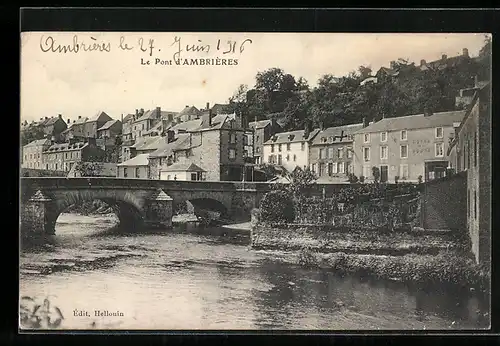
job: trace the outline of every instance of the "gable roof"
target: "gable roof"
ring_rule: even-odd
[[[173,154],[173,151],[179,147],[187,138],[188,140],[190,135],[188,134],[180,133],[172,142],[168,143],[166,142],[167,138],[163,137],[164,141],[164,143],[156,150],[151,153],[150,152],[150,157],[153,158],[167,157]]]
[[[160,136],[152,136],[148,137],[142,137],[138,138],[138,141],[131,147],[133,148],[137,151],[154,150],[158,149],[164,142],[164,137]]]
[[[207,172],[195,164],[191,162],[186,161],[184,162],[178,162],[166,167],[161,169],[161,171],[166,172]]]
[[[182,111],[178,113],[178,116],[189,115],[194,115],[201,116],[202,113],[194,106],[186,106]]]
[[[100,127],[97,131],[105,130],[109,128],[116,123],[119,123],[119,120],[109,120],[111,121],[107,121],[104,125]]]
[[[49,117],[51,118],[47,119],[43,125],[46,126],[54,125],[56,122],[60,120],[64,122],[65,121],[61,118],[57,117]],[[66,125],[66,122],[65,123]]]
[[[424,114],[411,115],[391,118],[385,118],[355,132],[356,134],[363,133],[368,133],[388,131],[406,130],[428,128],[447,126],[451,126],[456,122],[461,122],[464,117],[466,110],[461,110],[459,111],[452,111],[435,113],[429,116],[424,116]]]
[[[363,128],[363,123],[353,124],[335,127],[327,128],[319,132],[312,142],[312,145],[317,145],[333,143],[348,142],[352,141],[345,137],[341,139],[342,133],[344,136],[351,135],[355,132]]]
[[[264,120],[256,121],[253,122],[249,122],[249,127],[257,129],[264,128],[269,125],[271,125],[272,121],[268,119]]]
[[[139,154],[133,158],[121,163],[117,164],[117,166],[148,166],[149,162],[148,160],[149,154]]]
[[[304,139],[304,134],[305,130],[300,130],[285,132],[278,133],[273,136],[267,141],[263,144],[281,144],[285,143],[304,142],[313,140],[320,130],[318,129],[313,129],[310,133],[307,139]]]
[[[123,119],[123,123],[125,123],[129,121],[133,120],[134,114],[127,114]]]
[[[201,119],[197,119],[179,123],[171,127],[171,131],[172,130],[176,132],[180,130],[188,131],[192,131],[198,129],[202,124],[202,119],[200,118]]]
[[[28,147],[43,146],[47,146],[51,144],[51,142],[49,139],[45,138],[43,139],[35,140],[29,143],[24,146],[25,148]]]

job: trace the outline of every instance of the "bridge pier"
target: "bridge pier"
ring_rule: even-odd
[[[52,199],[45,195],[41,190],[38,190],[27,202],[23,207],[21,218],[21,230],[23,237],[38,236],[48,234],[54,234],[55,230],[51,226],[49,220],[49,210],[48,206]]]
[[[145,207],[145,218],[144,223],[145,227],[158,228],[162,228],[167,229],[172,227],[172,218],[173,212],[172,207],[173,203],[173,199],[165,193],[162,189],[158,189],[150,195],[147,199]]]

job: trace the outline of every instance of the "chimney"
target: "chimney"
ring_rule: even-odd
[[[363,117],[362,121],[363,127],[364,128],[368,126],[367,120],[366,117]]]
[[[304,139],[308,139],[310,132],[310,125],[308,121],[306,121],[304,128]]]
[[[209,102],[207,102],[206,105],[206,109],[209,110],[210,109],[209,104]]]
[[[40,120],[41,122],[43,119],[43,117],[41,117]]]
[[[208,117],[208,126],[211,127],[212,125],[212,112],[209,108]]]
[[[48,117],[45,117],[45,120],[48,120]]]
[[[420,62],[420,66],[425,66],[426,64],[426,60],[422,59]]]
[[[156,107],[156,110],[157,118],[160,118],[161,116],[161,107]]]
[[[81,116],[78,116],[78,119],[81,119]]]
[[[390,64],[390,68],[393,69],[396,67],[396,61],[391,61]]]
[[[139,116],[145,115],[144,114],[144,110],[142,107],[139,111]]]
[[[175,132],[171,130],[168,130],[167,133],[167,142],[170,143],[173,141],[174,141],[175,136]]]
[[[121,121],[123,124],[123,112],[121,115]]]
[[[173,121],[173,114],[168,114],[168,121],[171,122]]]
[[[445,54],[442,55],[442,60],[446,60],[447,59],[447,55]]]
[[[467,48],[463,48],[462,55],[465,57],[469,57],[469,53]]]
[[[70,124],[70,119],[68,118],[67,120],[67,124]]]
[[[62,114],[58,114],[58,117],[61,118],[62,118]]]
[[[73,120],[73,123],[76,123],[76,120]]]

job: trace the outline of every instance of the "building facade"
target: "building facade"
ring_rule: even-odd
[[[349,174],[353,172],[353,133],[361,129],[364,124],[353,124],[349,125],[329,128],[320,130],[310,145],[309,155],[310,169],[316,174],[320,180],[331,181],[346,181]]]
[[[491,154],[491,92],[490,85],[485,85],[476,91],[470,107],[456,132],[456,136],[452,142],[448,151],[450,158],[450,166],[457,172],[467,171],[467,225],[472,245],[472,250],[478,263],[490,263],[491,245],[490,241],[491,233]]]
[[[281,166],[291,173],[297,166],[303,169],[310,167],[309,156],[309,151],[311,143],[319,132],[319,129],[317,129],[310,131],[308,126],[303,130],[278,133],[274,134],[270,139],[263,144],[263,156],[268,164]]]
[[[464,117],[466,111],[432,113],[382,119],[359,130],[354,133],[353,154],[353,173],[358,177],[362,176],[367,180],[373,180],[373,167],[377,167],[380,173],[381,182],[397,180],[416,182],[420,180],[426,181],[442,177],[445,175],[448,164],[447,150],[449,145],[449,139],[455,135],[455,129]]]
[[[22,150],[22,168],[41,169],[45,169],[43,162],[43,152],[47,150],[52,144],[52,141],[48,139],[39,139],[41,140],[36,140],[24,146]]]
[[[264,148],[264,143],[268,141],[273,135],[282,131],[282,128],[278,125],[274,119],[270,120],[265,120],[250,122],[249,125],[250,130],[252,130],[253,134],[253,155],[252,155],[254,163],[258,165],[266,162],[263,152]]]
[[[116,172],[118,178],[125,178],[148,179],[149,177],[149,163],[148,158],[149,154],[139,154],[133,158],[124,162],[118,164]]]
[[[69,172],[76,162],[103,162],[105,155],[104,150],[98,148],[92,140],[87,142],[73,142],[57,144],[52,145],[44,151],[42,156],[44,169],[48,170]]]

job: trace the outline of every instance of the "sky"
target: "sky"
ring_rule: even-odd
[[[470,56],[476,56],[484,43],[485,34],[395,34],[289,33],[119,33],[23,32],[21,39],[21,119],[30,121],[62,114],[64,119],[77,120],[78,116],[91,117],[99,111],[104,111],[116,120],[140,107],[146,110],[159,107],[164,110],[181,111],[187,104],[201,108],[207,104],[225,103],[241,84],[254,86],[256,73],[272,67],[278,67],[298,78],[303,77],[314,87],[321,76],[331,74],[338,77],[346,75],[361,65],[370,66],[375,72],[382,66],[390,66],[390,61],[404,58],[419,64],[421,59],[428,61],[438,60],[444,54],[450,57],[462,54],[463,48],[467,48]],[[219,57],[219,65],[209,66],[183,65],[184,59],[196,59],[210,59],[215,64]],[[73,46],[77,42],[80,48],[77,52],[58,52],[58,46]],[[106,50],[86,50],[81,47],[91,47],[95,43]],[[204,51],[186,51],[194,45],[204,46]],[[180,47],[181,65],[174,64]],[[232,51],[228,52],[228,40],[234,42]],[[172,62],[172,65],[157,63],[156,59]],[[151,40],[153,48],[150,54]]]

